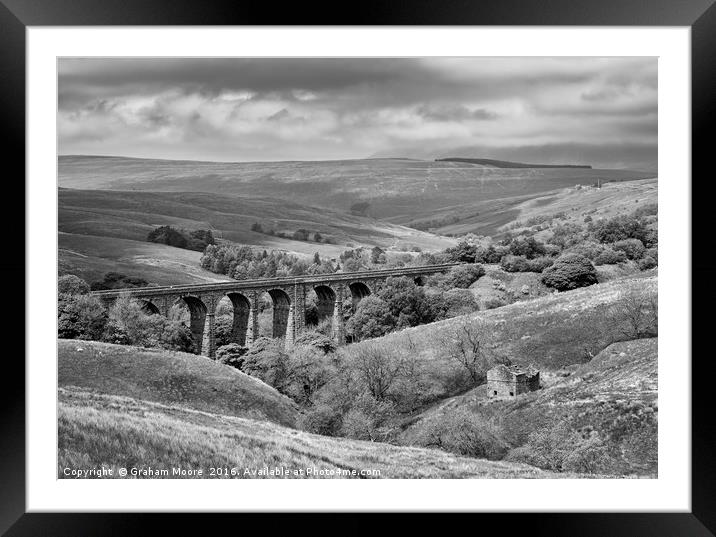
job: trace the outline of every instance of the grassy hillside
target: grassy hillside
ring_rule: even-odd
[[[518,365],[532,363],[543,368],[555,370],[565,366],[589,361],[589,353],[595,354],[611,343],[613,335],[606,325],[610,318],[609,310],[622,303],[629,293],[640,293],[648,297],[657,297],[657,276],[649,273],[638,276],[619,279],[571,291],[551,294],[533,299],[518,302],[494,309],[475,313],[400,331],[356,345],[376,345],[388,348],[414,348],[419,358],[429,362],[451,363],[444,341],[462,327],[477,323],[483,340],[487,346]]]
[[[297,477],[463,478],[547,478],[564,476],[543,471],[524,464],[486,461],[459,457],[436,450],[394,446],[386,444],[329,438],[289,429],[272,423],[194,410],[182,406],[168,405],[125,397],[61,388],[59,394],[58,444],[58,477],[63,478],[63,468],[91,468],[103,465],[113,470],[113,477],[118,477],[118,468],[132,468],[160,470],[178,468],[204,471],[203,477],[210,477],[209,468],[238,468],[239,478],[273,477],[250,472],[280,468],[291,470],[314,468],[323,475],[311,474]],[[362,471],[370,471],[370,476],[360,476]]]
[[[74,274],[89,282],[100,280],[106,272],[119,272],[130,276],[143,278],[149,282],[163,285],[186,284],[227,281],[228,277],[202,269],[199,264],[201,253],[156,243],[144,242],[105,236],[83,235],[60,232],[58,238],[59,274],[69,273]]]
[[[199,192],[285,200],[346,213],[355,202],[369,201],[368,216],[400,224],[406,224],[433,219],[456,218],[462,220],[476,218],[470,230],[488,234],[488,230],[511,221],[517,204],[550,191],[607,180],[627,181],[652,177],[653,174],[623,170],[602,170],[571,168],[495,168],[460,162],[441,162],[404,159],[375,159],[336,161],[267,162],[235,163],[156,160],[116,157],[59,156],[59,183],[61,187],[80,189],[160,191],[165,192]],[[441,228],[448,222],[433,227]]]
[[[494,424],[506,443],[514,447],[523,445],[528,440],[530,433],[546,428],[554,428],[556,423],[567,421],[573,429],[595,431],[608,443],[612,458],[610,473],[621,474],[635,474],[655,476],[657,471],[658,372],[658,340],[654,338],[620,342],[611,344],[587,363],[566,368],[555,374],[548,373],[542,376],[543,389],[511,399],[489,399],[484,385],[464,395],[446,400],[419,416],[403,434],[400,440],[411,445],[434,420],[445,421],[451,414],[465,409]]]
[[[162,284],[197,283],[226,279],[199,268],[200,253],[146,242],[149,232],[160,226],[167,225],[187,229],[211,229],[217,238],[267,249],[287,250],[307,257],[319,252],[323,257],[336,258],[351,245],[381,246],[385,250],[408,250],[418,248],[431,251],[443,249],[453,244],[454,240],[409,228],[336,211],[302,205],[284,199],[225,195],[190,192],[156,192],[59,189],[59,234],[60,271],[76,274],[90,281],[100,279],[105,272],[116,271],[143,278],[150,282]],[[265,228],[289,234],[302,228],[317,232],[335,244],[298,241],[251,231],[251,225],[258,222]]]
[[[58,387],[74,387],[106,394],[123,396],[229,415],[267,420],[293,427],[298,415],[296,405],[289,399],[262,382],[235,369],[197,355],[154,349],[148,349],[77,340],[58,340]]]

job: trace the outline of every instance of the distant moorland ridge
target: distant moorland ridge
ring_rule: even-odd
[[[459,162],[476,164],[500,168],[571,168],[590,169],[593,167],[589,165],[563,164],[534,164],[514,162],[490,159],[453,157],[449,157],[447,158],[435,159],[436,162]]]

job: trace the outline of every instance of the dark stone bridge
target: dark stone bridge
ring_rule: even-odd
[[[355,306],[363,298],[377,291],[388,277],[412,276],[419,285],[424,276],[447,271],[456,264],[443,264],[417,267],[407,267],[382,270],[237,281],[207,284],[147,287],[108,291],[98,291],[91,293],[109,304],[121,296],[128,296],[143,302],[146,311],[167,316],[172,306],[182,300],[190,312],[190,327],[198,354],[214,358],[215,350],[214,322],[216,309],[221,299],[228,296],[233,306],[233,320],[232,341],[243,345],[253,342],[259,335],[258,316],[260,295],[266,291],[273,302],[273,324],[271,338],[285,338],[286,349],[292,349],[295,340],[305,329],[305,306],[307,293],[312,289],[316,292],[319,321],[332,316],[333,337],[338,345],[345,344],[345,331],[343,313],[343,298],[349,296]]]

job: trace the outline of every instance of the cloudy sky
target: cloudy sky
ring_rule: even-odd
[[[657,169],[657,58],[447,58],[209,59],[205,58],[113,59],[63,59],[59,60],[58,121],[60,154],[122,155],[140,157],[234,161],[312,160],[398,156],[420,158],[463,156],[517,160],[522,162],[591,164],[595,167]]]

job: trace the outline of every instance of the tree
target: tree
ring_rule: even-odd
[[[74,295],[79,294],[88,294],[90,291],[90,286],[86,281],[72,274],[65,274],[67,275],[60,276],[58,280],[58,294],[70,294]]]
[[[444,280],[445,287],[467,289],[482,276],[485,274],[485,269],[480,264],[469,264],[451,268]]]
[[[378,246],[376,246],[371,249],[371,262],[374,264],[380,264],[385,263],[385,251]]]
[[[170,320],[160,315],[146,313],[139,302],[129,297],[124,296],[117,298],[109,311],[109,318],[103,339],[110,342],[154,348],[160,348],[185,352],[192,352],[195,346],[190,329],[183,322]]]
[[[531,236],[529,237],[519,236],[510,240],[509,245],[510,254],[518,256],[525,256],[528,260],[546,254],[545,245]]]
[[[472,263],[476,262],[476,256],[478,252],[478,248],[476,245],[463,240],[459,242],[456,246],[446,249],[445,252],[448,255],[451,262]]]
[[[315,252],[313,259],[313,263],[316,265],[321,265],[321,261],[320,256],[318,252]]]
[[[485,326],[478,322],[471,322],[458,327],[451,333],[443,338],[442,342],[452,360],[456,361],[467,373],[473,386],[477,385],[485,380],[487,370],[497,363],[503,363],[509,366],[509,360],[499,357],[494,352],[489,350],[486,344],[489,339]]]
[[[503,433],[498,427],[479,415],[464,407],[458,407],[447,412],[431,416],[422,421],[417,431],[416,444],[425,447],[436,447],[443,450],[461,455],[491,460],[500,460],[507,453],[509,446],[502,437]]]
[[[244,356],[244,361],[241,369],[248,374],[256,377],[275,388],[283,393],[290,378],[289,356],[284,352],[281,340],[276,340],[264,337],[259,337],[249,348],[248,352]]]
[[[424,290],[411,279],[406,277],[389,277],[375,295],[386,303],[392,316],[396,321],[397,327],[407,327],[432,322],[435,318],[435,313],[426,298]]]
[[[617,339],[631,340],[635,339],[656,337],[658,333],[658,302],[656,294],[632,290],[627,292],[621,292],[609,309],[608,315],[606,316]]]
[[[645,244],[650,244],[653,240],[649,233],[649,231],[642,219],[633,216],[619,215],[607,220],[602,220],[596,223],[594,227],[594,235],[601,243],[612,243],[626,239],[633,238],[641,240]]]
[[[646,249],[641,240],[633,238],[617,241],[611,246],[614,250],[623,252],[629,260],[639,260],[644,256]]]
[[[332,377],[332,368],[325,353],[313,346],[301,345],[296,345],[288,360],[288,373],[282,391],[299,403],[305,405],[311,405],[315,394]]]
[[[84,294],[61,294],[58,299],[58,337],[70,339],[100,340],[108,322],[108,314],[106,309],[98,298]]]
[[[369,202],[362,201],[354,203],[350,206],[350,210],[351,214],[359,216],[366,216],[367,209],[369,208],[370,204]]]
[[[342,419],[342,433],[347,437],[361,440],[378,441],[385,441],[396,429],[389,424],[395,413],[394,404],[388,400],[379,400],[366,393],[362,393]]]
[[[395,328],[396,321],[391,313],[387,303],[383,300],[375,296],[368,296],[361,301],[353,315],[346,324],[346,332],[358,341],[369,338],[379,337],[389,332]]]
[[[236,343],[230,343],[218,347],[216,351],[216,359],[218,362],[235,368],[241,370],[244,361],[243,357],[249,349]]]
[[[323,354],[327,354],[335,352],[337,348],[334,340],[316,331],[305,331],[295,339],[294,345],[309,346],[321,351]]]
[[[399,356],[395,356],[385,351],[375,344],[362,344],[351,347],[348,356],[348,365],[357,372],[359,377],[372,397],[379,401],[384,400],[393,384],[398,378],[403,368],[403,359]]]
[[[557,259],[553,265],[544,270],[542,274],[542,282],[546,285],[559,291],[565,291],[591,285],[598,283],[596,270],[590,261],[586,257],[576,254],[568,253]]]

